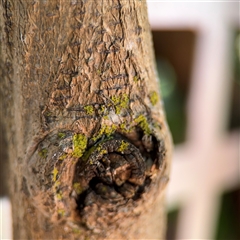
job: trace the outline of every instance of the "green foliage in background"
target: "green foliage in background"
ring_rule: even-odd
[[[186,122],[185,105],[185,98],[184,94],[180,90],[177,84],[177,77],[174,69],[170,63],[164,60],[157,59],[157,68],[160,81],[160,87],[166,113],[168,124],[172,134],[173,140],[175,144],[183,142],[185,139]]]

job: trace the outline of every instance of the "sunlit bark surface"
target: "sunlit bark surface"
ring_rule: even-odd
[[[171,142],[160,99],[154,61],[150,31],[147,16],[146,2],[142,1],[107,0],[103,1],[54,0],[48,1],[24,1],[2,0],[0,7],[0,29],[1,33],[0,50],[1,98],[5,104],[2,113],[7,134],[9,162],[10,166],[9,181],[13,211],[14,239],[120,239],[135,238],[162,239],[165,231],[165,221],[163,201],[165,187],[168,180],[171,150]]]

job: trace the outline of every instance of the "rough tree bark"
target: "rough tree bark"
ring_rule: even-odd
[[[142,1],[108,0],[101,1],[79,0],[1,0],[0,15],[1,44],[0,51],[1,95],[4,101],[2,112],[7,133],[10,176],[9,184],[13,211],[14,239],[92,239],[163,238],[165,226],[163,199],[165,186],[168,181],[171,150],[171,140],[166,123],[158,91],[158,86],[147,14],[146,3]]]

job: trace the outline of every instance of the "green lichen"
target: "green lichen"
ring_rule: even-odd
[[[137,124],[138,122],[138,124],[144,132],[144,134],[148,134],[147,135],[151,134],[151,129],[150,131],[149,125],[147,121],[147,119],[144,115],[140,115],[134,120]]]
[[[59,158],[59,160],[64,160],[67,156],[67,154],[66,153],[62,154]]]
[[[123,152],[128,148],[129,144],[128,142],[122,140],[121,143],[120,147],[118,149],[119,152]]]
[[[129,98],[127,94],[122,94],[119,96],[113,96],[111,97],[111,101],[112,101],[115,108],[116,114],[120,114],[122,109],[125,109],[129,107]]]
[[[77,228],[73,228],[72,231],[73,229],[73,233],[78,234],[82,233],[81,232],[81,230]]]
[[[100,152],[101,155],[107,154],[107,150],[106,149],[102,149]]]
[[[39,154],[40,157],[45,158],[47,157],[47,150],[48,149],[44,148],[40,150],[38,154]]]
[[[117,126],[113,124],[114,125],[109,126],[105,126],[104,135],[105,133],[107,137],[108,137],[116,131],[117,127]]]
[[[102,155],[107,154],[107,150],[102,148],[102,147],[100,144],[97,148],[97,151],[100,152],[98,153]]]
[[[122,132],[128,133],[133,129],[131,127],[127,127],[126,123],[124,122],[125,123],[121,123],[120,126],[119,126]]]
[[[87,115],[93,115],[94,113],[94,107],[92,105],[88,105],[84,107],[84,111],[85,110]]]
[[[133,79],[133,80],[135,83],[139,81],[139,80],[138,76],[134,76]]]
[[[62,192],[63,191],[59,191],[56,195],[56,196],[59,201],[62,200],[63,197]]]
[[[58,211],[57,211],[60,216],[64,216],[65,214],[65,210],[63,209],[58,209]]]
[[[54,185],[55,187],[56,188],[60,186],[60,181],[56,181]]]
[[[55,179],[53,179],[54,184],[53,187],[54,192],[57,198],[61,196],[57,196],[59,187],[60,185],[60,181],[56,181],[57,175],[56,173]]]
[[[120,125],[120,129],[124,131],[125,131],[126,128],[126,124],[125,123],[121,123]]]
[[[73,152],[72,154],[75,158],[76,157],[80,158],[84,153],[87,146],[87,141],[88,141],[86,137],[82,134],[75,134],[73,137]]]
[[[116,131],[117,127],[117,126],[113,124],[114,125],[108,126],[110,125],[103,125],[100,129],[98,133],[97,132],[96,136],[93,137],[92,140],[95,141],[99,139],[104,135],[108,137],[109,137]]]
[[[65,138],[66,134],[61,132],[59,132],[58,135],[59,138],[61,139]]]
[[[108,119],[108,115],[106,114],[108,114],[108,110],[106,106],[105,105],[101,105],[100,110],[99,108],[98,112],[102,117],[103,115],[103,119]]]
[[[102,114],[106,113],[107,109],[105,105],[101,105],[100,110],[99,108],[99,113]]]
[[[48,117],[52,115],[52,113],[51,112],[47,112],[44,114]]]
[[[52,177],[53,182],[56,182],[57,178],[58,172],[57,168],[54,168],[52,172],[53,176]]]
[[[73,188],[78,195],[82,193],[83,190],[80,184],[81,183],[74,183],[73,186]]]
[[[154,92],[151,92],[149,96],[151,104],[154,106],[156,105],[159,100],[157,92],[153,91]]]

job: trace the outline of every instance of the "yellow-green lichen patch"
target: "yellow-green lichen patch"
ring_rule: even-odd
[[[52,115],[52,113],[50,112],[46,112],[45,115],[46,116],[48,117]]]
[[[63,191],[59,191],[56,195],[56,196],[59,201],[62,200],[63,197],[62,192]]]
[[[108,111],[107,107],[105,105],[101,105],[99,109],[98,110],[98,114],[104,117],[102,118],[105,119],[105,120],[109,118],[108,115],[109,112]]]
[[[121,123],[120,126],[120,128],[122,131],[126,131],[126,124],[125,123]]]
[[[78,195],[82,193],[83,190],[80,184],[81,183],[74,183],[73,186],[73,188]]]
[[[151,134],[151,129],[150,131],[149,125],[147,121],[147,118],[143,115],[139,115],[134,121],[137,123],[144,132],[144,134],[148,134],[147,135]]]
[[[117,127],[117,126],[113,124],[114,125],[108,126],[107,124],[104,128],[104,135],[105,133],[107,137],[108,137],[116,131]]]
[[[120,126],[119,125],[121,131],[127,133],[131,132],[132,128],[133,127],[127,127],[126,123],[124,122],[125,123],[121,123]]]
[[[88,105],[84,107],[84,109],[87,115],[94,115],[94,107],[92,105]]]
[[[65,138],[66,134],[61,132],[59,132],[58,135],[59,138],[61,139]]]
[[[138,76],[134,76],[133,79],[133,80],[135,83],[139,81],[139,80]]]
[[[149,94],[150,101],[153,106],[155,106],[159,100],[157,92],[154,91]]]
[[[81,230],[77,228],[73,228],[72,231],[73,229],[73,233],[78,234],[82,233],[81,232]]]
[[[118,149],[119,152],[123,152],[128,148],[129,144],[128,142],[122,140],[121,143],[120,147]]]
[[[40,157],[45,158],[47,157],[47,150],[48,149],[44,148],[40,150],[38,154],[39,154]]]
[[[107,154],[107,150],[106,149],[102,149],[100,152],[101,155]]]
[[[97,147],[97,151],[100,152],[98,153],[102,155],[107,154],[107,150],[102,148],[101,145]]]
[[[113,96],[111,97],[111,101],[112,101],[115,108],[116,114],[120,114],[122,109],[125,109],[129,107],[129,98],[127,94],[122,94],[119,96]]]
[[[53,182],[56,182],[57,178],[58,172],[57,168],[54,168],[52,172],[53,176],[52,177]]]
[[[100,109],[98,110],[99,114],[103,114],[103,115],[107,114],[108,111],[105,105],[101,105]]]
[[[106,135],[108,137],[110,136],[116,131],[117,127],[116,125],[110,125],[112,126],[107,125],[103,125],[100,129],[98,133],[91,139],[94,141],[95,141],[101,138],[102,136]]]
[[[53,178],[53,182],[54,182],[53,189],[55,194],[57,198],[61,196],[57,196],[59,187],[60,185],[60,181],[56,181],[57,175],[57,173],[54,180]],[[55,182],[54,181],[55,179]]]
[[[85,150],[87,146],[87,141],[88,141],[86,137],[82,134],[75,134],[73,137],[73,151],[72,155],[75,157],[79,157],[78,158],[82,156],[85,151]]]
[[[62,154],[59,158],[59,160],[64,160],[67,156],[67,154],[66,153]]]
[[[56,188],[57,189],[60,185],[60,181],[55,181],[54,187],[57,192]]]
[[[60,216],[64,216],[65,214],[65,210],[63,209],[58,209],[58,211],[57,211]]]

